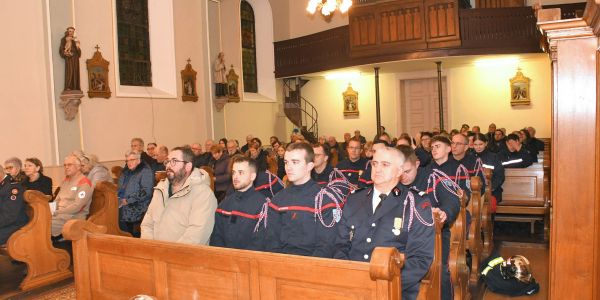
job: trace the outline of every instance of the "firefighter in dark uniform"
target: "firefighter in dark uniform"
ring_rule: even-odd
[[[373,182],[371,178],[371,161],[369,160],[366,167],[364,171],[361,175],[359,179],[359,188],[366,188],[372,186]],[[378,149],[380,149],[389,146],[389,144],[385,141],[380,139],[376,139],[373,143],[372,150],[374,154]]]
[[[23,197],[24,189],[20,183],[12,180],[12,177],[6,174],[2,166],[0,166],[0,178],[2,178],[0,182],[0,245],[4,245],[12,234],[23,226],[27,224],[28,220],[26,212],[26,205]]]
[[[452,137],[451,150],[452,156],[458,165],[457,172],[458,173],[450,175],[455,175],[455,181],[466,193],[469,200],[470,198],[471,192],[470,183],[471,176],[478,176],[481,180],[481,193],[483,194],[485,190],[485,179],[482,167],[482,161],[472,154],[467,152],[468,148],[468,138],[462,134],[457,134]]]
[[[314,167],[311,173],[311,178],[316,182],[322,187],[324,187],[329,183],[331,175],[334,170],[329,163],[329,157],[330,149],[327,144],[315,144],[312,146],[315,154],[314,163]]]
[[[309,256],[332,258],[335,248],[336,224],[340,217],[342,203],[340,198],[334,199],[324,196],[321,187],[311,177],[311,171],[314,166],[314,152],[312,146],[304,143],[292,143],[287,147],[284,158],[289,185],[275,196],[271,203],[267,219],[267,240],[266,251]]]
[[[533,161],[531,153],[521,143],[518,135],[514,134],[509,134],[506,139],[506,148],[508,149],[499,152],[498,157],[505,169],[506,168],[526,168],[532,165]]]
[[[256,179],[254,181],[254,189],[259,192],[265,197],[272,199],[279,191],[283,190],[284,186],[282,180],[276,175],[266,170],[263,171],[257,171]]]
[[[460,201],[456,190],[452,190],[452,186],[457,187],[450,178],[439,173],[431,174],[430,166],[426,168],[419,168],[419,161],[412,148],[406,145],[402,145],[397,148],[403,153],[406,158],[403,168],[403,174],[401,180],[402,185],[413,190],[422,195],[427,195],[431,201],[434,210],[439,210],[444,224],[442,228],[442,264],[443,268],[442,279],[442,299],[452,299],[452,290],[448,262],[448,258],[451,238],[450,227],[456,219],[460,211]]]
[[[367,159],[360,156],[361,152],[361,145],[358,139],[353,138],[349,140],[347,148],[348,157],[337,164],[336,168],[341,172],[342,172],[349,182],[357,186],[359,185],[359,179],[362,174],[367,166]]]
[[[264,219],[268,206],[265,196],[254,189],[253,182],[256,177],[257,163],[252,159],[241,155],[237,155],[232,158],[232,181],[235,191],[227,196],[219,205],[215,214],[215,225],[210,240],[210,245],[214,246],[252,250],[263,250],[266,233],[265,223],[261,225],[262,218]]]
[[[403,171],[404,156],[398,149],[387,147],[375,153],[372,162],[372,177],[374,184],[372,188],[362,189],[350,195],[344,208],[341,220],[338,226],[338,235],[336,239],[336,250],[334,258],[369,262],[373,251],[375,247],[396,247],[400,252],[404,253],[406,258],[401,274],[403,299],[416,299],[419,289],[419,282],[428,271],[434,257],[434,231],[430,201],[411,190],[402,186],[399,182]]]
[[[493,197],[496,199],[496,203],[500,203],[502,200],[502,191],[503,193],[502,185],[505,180],[505,172],[504,168],[501,163],[497,158],[497,154],[492,152],[488,150],[487,145],[488,141],[486,136],[482,134],[474,134],[474,147],[476,156],[481,159],[483,168],[491,169],[492,171],[491,183],[492,193]]]

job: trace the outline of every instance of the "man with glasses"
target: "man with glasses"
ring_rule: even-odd
[[[142,154],[141,155],[141,160],[147,163],[147,164],[151,166],[156,163],[156,160],[148,154],[149,153],[144,152],[144,140],[138,137],[136,137],[131,140],[130,146],[132,151],[137,151]]]
[[[155,188],[151,202],[141,224],[141,238],[192,244],[202,244],[207,245],[214,226],[215,211],[217,207],[217,201],[210,187],[210,178],[206,172],[193,167],[192,162],[194,156],[191,150],[185,147],[176,147],[169,153],[168,158],[164,163],[166,168],[167,178],[159,182]]]
[[[146,211],[152,197],[152,191],[155,181],[154,173],[146,163],[141,162],[141,156],[139,152],[130,150],[125,153],[126,162],[126,166],[120,176],[118,182],[118,189],[117,194],[119,201],[119,225],[121,230],[129,232],[135,237],[139,237],[140,233],[138,229],[142,218]]]
[[[323,187],[329,183],[329,179],[333,169],[329,164],[329,156],[330,150],[328,144],[313,144],[314,158],[314,167],[311,173],[311,178]]]
[[[455,181],[467,194],[467,196],[470,200],[470,176],[480,176],[482,188],[481,187],[482,194],[485,189],[485,180],[483,172],[481,159],[468,152],[469,146],[469,140],[464,134],[456,134],[452,137],[451,148],[452,156],[458,165],[457,174],[447,174],[451,176],[455,176]]]
[[[354,185],[358,186],[360,177],[367,167],[367,159],[360,156],[362,148],[359,139],[353,138],[348,141],[347,148],[348,157],[337,164],[336,168],[346,177],[348,181]]]
[[[93,190],[91,181],[82,173],[82,165],[80,159],[76,156],[72,154],[65,158],[64,165],[65,178],[61,184],[55,200],[56,208],[52,215],[51,232],[53,240],[57,241],[62,238],[61,233],[64,225],[68,220],[75,219],[81,219],[85,220],[89,212],[89,208],[91,203]]]

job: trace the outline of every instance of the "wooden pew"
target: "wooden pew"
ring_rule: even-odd
[[[401,299],[401,271],[405,257],[394,248],[375,248],[369,263],[298,256],[213,247],[188,245],[138,239],[130,239],[104,234],[106,228],[81,220],[70,220],[64,226],[63,235],[73,241],[75,280],[78,299],[128,299],[141,293],[163,299],[251,299]],[[441,223],[438,215],[434,215],[436,236],[434,263],[420,284],[419,300],[436,300],[441,298]]]
[[[492,174],[492,170],[488,169],[484,169],[484,174],[487,188],[485,192],[484,199],[481,216],[481,226],[483,242],[483,247],[482,258],[487,258],[492,252],[494,248],[493,235],[494,225],[491,211],[492,207],[491,208],[492,186],[491,182]]]
[[[346,261],[202,246],[196,246],[139,239],[126,239],[122,237],[100,234],[101,230],[91,223],[79,220],[71,220],[64,226],[63,235],[67,238],[73,240],[74,250],[77,299],[128,299],[140,293],[164,299],[298,299],[299,294],[305,299],[346,299],[350,298],[401,299],[400,273],[404,262],[404,255],[393,248],[376,248],[369,263]]]
[[[119,206],[117,194],[117,187],[115,184],[108,182],[98,182],[94,190],[88,218],[89,221],[97,225],[106,226],[108,234],[118,235],[127,237],[131,237],[130,233],[120,230],[119,225],[119,218],[118,214]]]
[[[472,176],[470,182],[471,194],[471,198],[469,202],[469,210],[471,214],[471,221],[467,243],[466,244],[467,248],[471,254],[471,267],[469,279],[469,285],[476,286],[479,280],[479,267],[482,260],[483,242],[481,236],[481,213],[483,204],[481,194],[481,179],[477,176]]]
[[[450,272],[450,276],[454,292],[454,299],[470,299],[469,282],[469,270],[466,263],[466,203],[467,201],[465,193],[463,193],[460,199],[461,207],[459,214],[457,218],[450,228],[451,234],[451,238],[449,256],[448,260]]]
[[[30,190],[24,193],[24,197],[25,201],[31,209],[30,221],[23,227],[11,235],[6,245],[8,254],[15,260],[23,262],[27,265],[27,275],[20,285],[20,290],[29,290],[60,281],[74,275],[69,269],[70,263],[70,256],[67,251],[53,247],[50,237],[51,223],[51,214],[48,202],[51,198],[37,191]]]
[[[434,211],[433,215],[435,231],[434,259],[428,272],[421,281],[419,293],[417,299],[420,300],[437,300],[441,299],[441,284],[443,268],[442,263],[442,239],[441,232],[443,225],[441,221],[440,213]]]
[[[498,205],[495,220],[500,221],[525,222],[531,223],[531,233],[534,234],[534,221],[544,221],[544,231],[546,237],[549,230],[549,220],[548,216],[549,208],[549,191],[544,192],[544,187],[549,190],[549,182],[544,183],[544,178],[548,176],[541,164],[534,164],[531,166],[523,169],[509,168],[505,169],[505,182],[503,185],[503,201]]]

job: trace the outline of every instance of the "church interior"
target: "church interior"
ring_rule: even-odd
[[[521,299],[600,299],[600,42],[600,0],[364,0],[344,1],[280,0],[40,0],[0,2],[0,19],[11,39],[0,49],[2,58],[0,100],[7,129],[3,132],[0,159],[37,157],[44,164],[44,175],[52,178],[54,191],[65,177],[62,161],[76,149],[95,154],[108,169],[123,165],[133,137],[170,148],[224,138],[244,144],[248,135],[260,138],[266,146],[271,136],[288,143],[297,132],[311,142],[334,136],[340,143],[357,129],[368,140],[384,131],[394,138],[406,133],[413,138],[421,132],[460,130],[463,124],[480,127],[484,135],[492,122],[508,134],[531,126],[545,145],[535,166],[515,171],[507,169],[503,203],[491,214],[486,190],[479,191],[480,215],[474,218],[479,236],[456,242],[472,252],[467,263],[464,252],[453,260],[459,270],[450,271],[455,299],[509,299],[488,289],[479,277],[483,256],[495,252],[504,257],[521,254],[529,259],[531,272],[540,286],[539,293]],[[75,248],[69,244],[51,276],[29,286],[22,281],[38,271],[0,247],[0,299],[120,299],[131,285],[159,299],[189,299],[190,295],[165,290],[198,286],[199,299],[398,299],[399,280],[390,257],[375,271],[366,263],[270,257],[266,254],[249,254],[241,250],[224,251],[204,248],[204,260],[189,247],[148,243],[148,252],[181,251],[181,264],[194,263],[223,280],[200,276],[197,269],[175,269],[140,252],[138,257],[119,260],[117,253],[128,253],[115,238],[103,233],[95,240],[71,227]],[[307,274],[339,278],[339,289],[328,287],[320,295]],[[32,243],[41,248],[52,247],[46,227]],[[434,271],[427,275],[430,293],[441,290]],[[109,204],[113,190],[97,191],[93,194]],[[345,12],[327,7],[329,2],[352,5]],[[122,284],[141,274],[160,274],[134,283]],[[293,273],[283,279],[264,279],[262,274]],[[217,261],[236,270],[233,277],[218,265]],[[94,270],[101,265],[118,265],[114,270]],[[50,259],[30,257],[36,263],[47,265]],[[436,299],[440,294],[420,295],[418,299]],[[189,275],[194,281],[171,285]],[[88,248],[108,255],[83,253]],[[24,44],[11,43],[24,38]]]

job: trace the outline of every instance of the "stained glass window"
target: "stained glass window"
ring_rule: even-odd
[[[252,6],[247,1],[243,0],[241,2],[241,29],[242,51],[243,78],[244,90],[246,92],[258,93],[257,77],[256,54],[256,43],[255,18]]]
[[[152,86],[151,62],[150,53],[149,33],[148,10],[148,0],[117,0],[117,26],[119,61],[120,85],[139,86]]]

